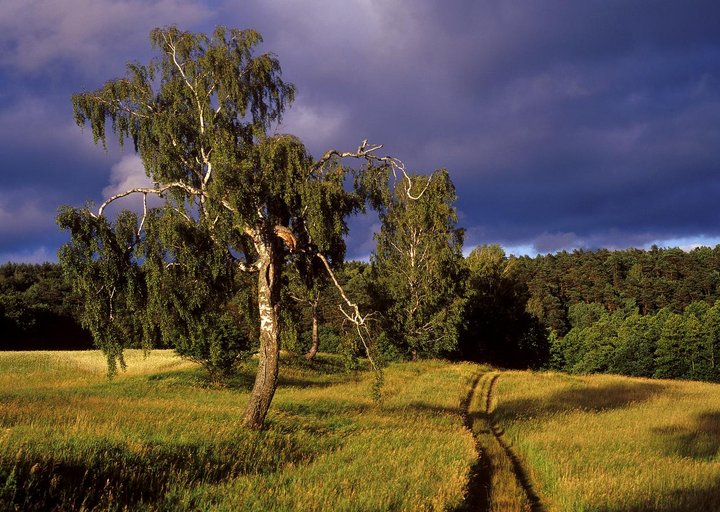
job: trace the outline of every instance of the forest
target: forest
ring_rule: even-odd
[[[459,256],[454,278],[458,284],[443,301],[459,310],[454,317],[440,319],[455,333],[448,343],[417,344],[398,333],[397,288],[375,256],[371,262],[348,261],[335,272],[347,295],[365,311],[373,311],[373,334],[380,359],[387,361],[437,356],[488,363],[507,368],[544,368],[576,373],[608,373],[647,377],[720,381],[717,361],[720,348],[720,247],[703,247],[688,251],[661,248],[562,252],[534,257],[508,257],[499,245],[475,247],[466,257]],[[0,266],[0,322],[3,334],[0,346],[3,350],[82,349],[93,347],[89,331],[82,326],[80,299],[63,276],[60,265],[47,263],[40,265],[8,263]],[[282,347],[290,352],[309,355],[318,351],[345,354],[349,364],[356,364],[363,351],[337,304],[340,297],[326,282],[308,291],[289,263],[284,276]],[[223,351],[214,350],[207,339],[176,332],[176,352],[200,362],[218,379],[254,350],[257,338],[250,299],[254,283],[249,280],[233,299],[227,313],[234,318],[220,331],[227,335],[214,337],[215,343],[233,343]],[[168,345],[158,336],[154,347],[163,348]],[[141,347],[139,332],[137,340],[127,346]],[[214,361],[210,353],[221,354]]]

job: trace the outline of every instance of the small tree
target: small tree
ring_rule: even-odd
[[[73,240],[61,250],[60,259],[85,299],[85,324],[91,327],[96,343],[106,351],[111,369],[122,362],[122,348],[140,324],[153,326],[168,313],[181,324],[179,333],[189,341],[216,335],[221,352],[226,341],[238,333],[226,328],[232,317],[229,305],[237,294],[240,272],[256,272],[255,301],[259,339],[259,366],[243,424],[260,429],[276,389],[279,362],[281,271],[289,253],[303,252],[318,259],[329,273],[333,262],[343,259],[347,216],[362,207],[365,196],[376,203],[393,172],[405,171],[399,160],[375,155],[382,146],[362,143],[355,152],[328,151],[316,162],[297,138],[289,135],[267,136],[268,127],[279,120],[294,96],[294,87],[282,80],[279,62],[272,54],[254,55],[253,50],[262,39],[257,31],[217,28],[211,37],[170,28],[152,30],[150,39],[160,55],[148,65],[128,64],[126,77],[106,82],[100,89],[72,96],[77,125],[90,124],[95,142],[105,143],[107,122],[121,145],[130,138],[155,186],[128,190],[110,198],[96,210],[64,207],[58,217],[59,226],[70,231]],[[124,211],[113,224],[103,215],[108,204],[133,193],[144,196],[143,217]],[[361,159],[366,165],[356,173],[357,191],[342,188],[350,169],[340,164],[343,158]],[[362,337],[366,323],[357,306],[344,297],[346,314]],[[164,204],[161,208],[147,209],[147,195],[159,196]],[[176,330],[160,327],[160,334],[171,344]],[[169,298],[164,295],[168,289],[179,286]],[[146,338],[158,329],[145,328]]]
[[[310,360],[314,359],[319,349],[320,342],[319,335],[319,329],[322,300],[330,294],[326,270],[322,267],[322,263],[315,258],[299,257],[295,263],[295,272],[290,273],[288,281],[288,295],[295,302],[309,311],[310,316],[311,342],[309,350],[305,355],[306,359]]]
[[[435,355],[456,349],[458,334],[458,325],[461,317],[462,303],[460,284],[460,267],[463,232],[456,227],[457,217],[453,203],[456,199],[455,190],[447,171],[443,169],[435,172],[430,178],[417,176],[396,187],[393,197],[380,215],[382,226],[377,238],[377,247],[372,257],[372,263],[377,276],[378,286],[386,304],[387,331],[393,341],[415,360],[420,354]],[[410,192],[411,188],[423,192],[419,197]]]

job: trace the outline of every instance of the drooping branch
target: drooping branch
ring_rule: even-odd
[[[149,115],[139,112],[136,108],[132,108],[128,103],[128,101],[123,101],[119,99],[108,100],[100,94],[96,94],[86,93],[87,96],[92,98],[95,101],[107,107],[112,111],[121,111],[131,117],[138,119],[150,119]],[[145,104],[146,108],[151,111],[153,110],[152,105]],[[129,82],[126,80],[118,80],[124,82]]]
[[[361,315],[358,305],[350,300],[345,293],[344,289],[339,283],[330,265],[325,256],[317,252],[315,256],[321,260],[331,279],[334,285],[340,294],[343,300],[351,310],[351,313],[346,312],[340,304],[339,308],[342,314],[353,324],[362,343],[369,361],[375,372],[380,375],[381,370],[372,357],[368,340],[370,334],[367,322],[371,314]]]

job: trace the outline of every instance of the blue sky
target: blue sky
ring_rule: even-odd
[[[285,78],[297,85],[299,96],[277,131],[297,134],[316,156],[329,147],[351,151],[365,138],[380,144],[418,173],[446,166],[457,188],[460,225],[466,228],[466,250],[480,243],[499,243],[511,252],[540,253],[579,248],[715,245],[720,239],[720,59],[720,2],[699,0],[674,1],[594,0],[409,1],[347,0],[208,2],[177,0],[0,0],[0,261],[52,261],[66,236],[55,227],[54,218],[59,205],[99,202],[114,191],[144,181],[142,166],[132,151],[93,146],[91,134],[73,124],[70,94],[95,89],[108,79],[124,75],[124,63],[150,59],[149,30],[176,23],[181,29],[210,32],[216,24],[260,30],[265,39],[263,50],[278,54]],[[349,241],[349,257],[364,257],[372,251],[374,218],[354,220]]]

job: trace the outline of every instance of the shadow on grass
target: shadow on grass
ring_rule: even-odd
[[[543,399],[535,398],[509,400],[500,402],[495,409],[493,415],[496,421],[511,421],[519,418],[536,417],[545,417],[560,413],[576,410],[591,412],[600,412],[628,407],[634,404],[647,401],[667,390],[667,384],[648,382],[620,382],[597,386],[591,386],[559,390]]]
[[[663,449],[667,455],[702,460],[712,460],[720,455],[720,411],[714,410],[697,414],[692,425],[687,427],[669,427],[659,428],[654,430],[660,437]]]
[[[702,486],[669,490],[664,491],[658,496],[653,504],[629,501],[621,505],[599,508],[590,508],[586,510],[602,510],[610,512],[685,512],[716,511],[720,510],[720,478],[716,478],[712,481]]]
[[[351,401],[339,400],[314,400],[311,402],[288,402],[275,405],[277,408],[286,413],[314,420],[328,421],[333,417],[341,416],[346,417],[365,413],[372,408],[372,406]]]
[[[285,375],[281,372],[278,379],[278,387],[322,388],[341,384],[359,382],[363,378],[359,375],[354,373],[349,373],[338,376],[333,376],[329,380],[327,376],[319,378],[303,377],[296,375]]]
[[[466,413],[461,407],[450,407],[419,401],[413,401],[403,406],[391,406],[383,405],[382,410],[389,413],[404,413],[409,411],[413,411],[432,416],[451,415],[460,416]]]
[[[245,432],[235,438],[215,443],[147,443],[131,449],[124,444],[98,441],[93,444],[71,445],[61,448],[53,447],[52,451],[38,448],[36,454],[31,448],[0,457],[0,510],[117,510],[145,508],[173,509],[173,500],[178,500],[190,489],[204,483],[217,483],[246,474],[262,474],[276,472],[288,465],[307,464],[321,453],[333,448],[319,439],[314,443],[300,442],[291,435],[265,432]]]
[[[362,379],[362,374],[356,371],[349,370],[338,357],[318,355],[311,361],[306,360],[303,356],[283,356],[280,365],[277,387],[322,388],[344,383],[357,382]],[[251,390],[254,384],[257,368],[257,361],[248,361],[240,365],[236,374],[224,383],[224,387],[231,389],[244,390]]]

